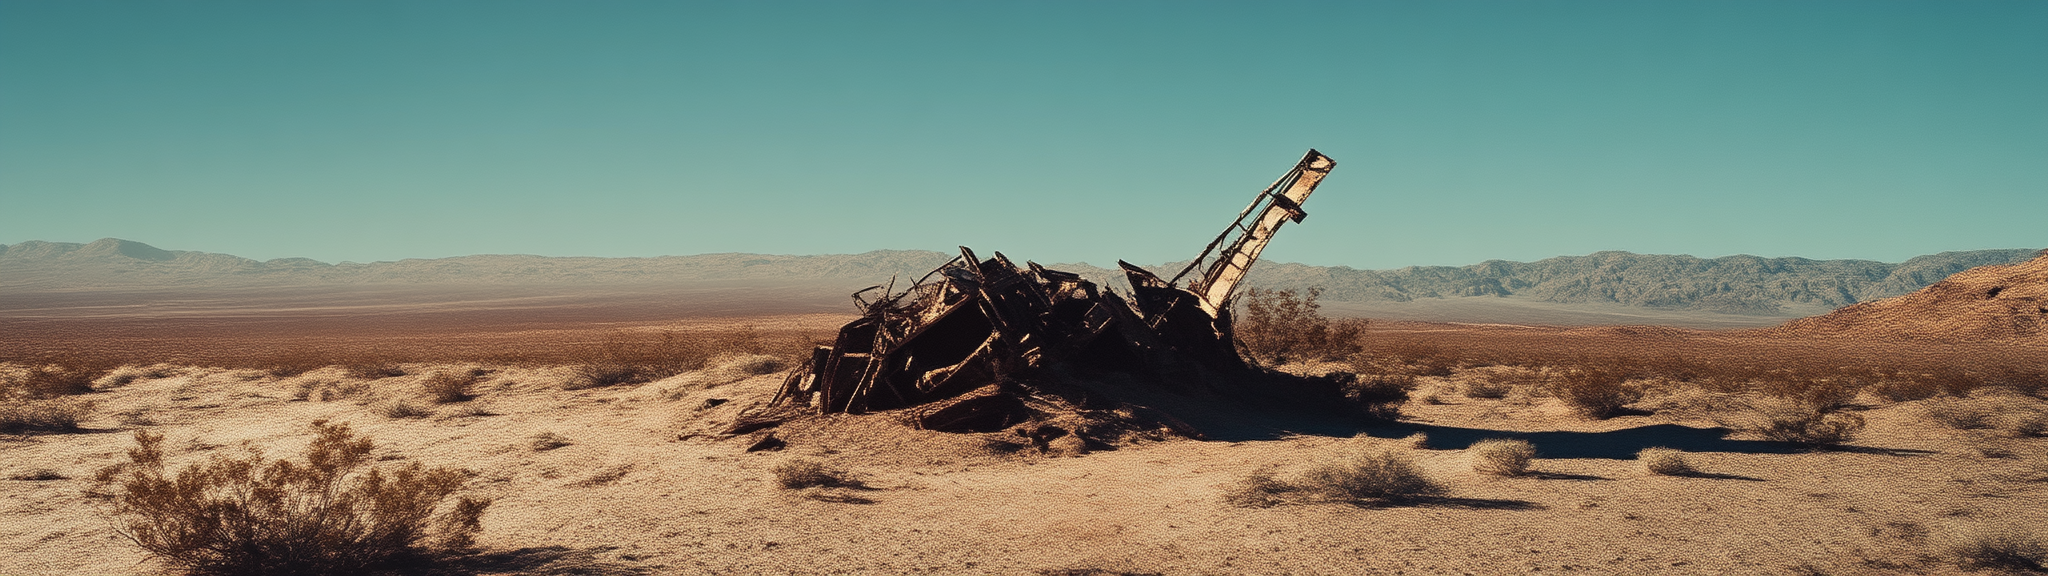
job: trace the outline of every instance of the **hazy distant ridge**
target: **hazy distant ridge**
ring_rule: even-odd
[[[1604,252],[1529,262],[1491,261],[1460,267],[1413,267],[1391,270],[1368,270],[1262,262],[1250,278],[1253,285],[1277,288],[1323,287],[1325,300],[1362,302],[1474,296],[1508,296],[1556,303],[1611,303],[1659,309],[1769,314],[1790,303],[1838,307],[1908,293],[1969,268],[2026,261],[2038,252],[2029,248],[1951,252],[1916,257],[1897,264],[1863,260],[1820,260],[1739,256],[1705,259],[1688,256]],[[930,251],[877,251],[848,255],[791,256],[748,254],[715,254],[642,258],[552,257],[520,255],[487,255],[388,262],[330,264],[299,258],[258,261],[224,254],[163,250],[135,241],[104,239],[87,244],[30,241],[0,248],[0,288],[33,289],[158,286],[345,284],[604,284],[715,280],[883,283],[894,275],[907,284],[952,256]],[[1102,280],[1114,280],[1113,271],[1089,265],[1048,264]],[[1153,267],[1168,274],[1178,271],[1177,264]]]

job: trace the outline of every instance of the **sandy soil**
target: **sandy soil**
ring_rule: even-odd
[[[790,444],[781,451],[745,452],[749,439],[707,435],[766,397],[781,377],[747,374],[739,362],[641,385],[565,392],[562,369],[495,366],[473,401],[435,406],[433,417],[393,419],[376,410],[385,402],[416,397],[425,373],[468,366],[407,365],[407,376],[355,382],[335,367],[282,379],[258,372],[211,369],[139,382],[89,395],[99,406],[84,432],[0,438],[0,476],[54,469],[67,480],[0,480],[0,574],[141,574],[162,568],[114,532],[101,501],[86,496],[93,471],[116,461],[139,427],[163,433],[179,464],[252,447],[276,456],[296,454],[311,435],[306,423],[329,418],[376,439],[384,459],[475,470],[474,492],[495,498],[479,542],[485,552],[454,568],[461,573],[620,574],[1028,574],[1067,570],[1176,574],[1736,574],[1953,572],[1940,559],[1948,542],[1989,528],[2048,525],[2048,438],[2004,438],[1942,428],[1924,417],[1920,401],[1888,405],[1865,398],[1866,431],[1845,451],[1808,451],[1742,438],[1680,408],[1601,421],[1579,419],[1552,400],[1515,395],[1493,401],[1450,394],[1451,379],[1425,378],[1442,404],[1411,401],[1401,422],[1361,428],[1247,426],[1225,439],[1148,442],[1080,456],[991,452],[982,437],[910,430],[888,414],[793,423],[776,432]],[[1447,497],[1387,505],[1321,503],[1243,509],[1223,503],[1222,493],[1249,471],[1273,466],[1282,475],[1381,446],[1411,451],[1427,474],[1451,486]],[[1542,453],[1531,476],[1499,477],[1474,473],[1465,446],[1491,436],[1529,438]],[[769,468],[801,456],[850,472],[865,487],[799,491],[776,487]],[[1649,475],[1633,455],[1649,445],[1678,448],[1705,476]],[[2009,410],[2044,410],[2039,399],[2004,396],[1985,399]],[[530,439],[544,432],[566,437],[570,445],[536,452]],[[1397,439],[1421,431],[1431,439],[1427,449],[1409,450]],[[1643,406],[1685,406],[1684,397],[1652,397]],[[358,385],[355,395],[321,401],[322,394]]]

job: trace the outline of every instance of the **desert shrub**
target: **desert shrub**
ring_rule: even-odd
[[[1412,459],[1406,453],[1387,450],[1367,452],[1343,461],[1321,464],[1306,471],[1294,485],[1296,489],[1306,494],[1333,501],[1392,500],[1440,494],[1446,491],[1444,487],[1423,475]]]
[[[1241,350],[1256,363],[1277,365],[1301,361],[1332,360],[1348,357],[1359,351],[1359,343],[1367,326],[1367,321],[1356,319],[1334,321],[1320,314],[1318,300],[1321,288],[1311,288],[1304,293],[1288,290],[1269,290],[1253,288],[1246,291],[1237,301],[1243,312],[1235,318],[1234,329]]]
[[[270,460],[255,451],[239,458],[219,455],[173,473],[166,468],[160,435],[138,430],[127,462],[104,470],[97,477],[98,490],[110,496],[117,527],[124,536],[154,555],[196,574],[353,574],[431,553],[467,547],[481,527],[479,520],[491,501],[467,496],[447,501],[464,487],[469,473],[449,468],[427,468],[415,463],[389,470],[371,466],[372,440],[353,436],[346,424],[312,423],[316,437],[304,450],[303,461]]]
[[[1873,381],[1867,388],[1874,395],[1883,400],[1890,402],[1903,402],[1927,399],[1941,394],[1943,390],[1931,378],[1914,374],[1880,370],[1872,374]]]
[[[1416,387],[1414,376],[1394,374],[1369,374],[1361,375],[1348,372],[1333,372],[1324,377],[1334,379],[1345,399],[1367,417],[1386,420],[1398,419],[1400,415],[1400,406],[1408,401],[1410,392]]]
[[[1671,476],[1682,476],[1696,474],[1696,470],[1684,459],[1682,451],[1661,447],[1650,447],[1639,451],[1637,458],[1644,466],[1647,471],[1653,474]]]
[[[410,401],[399,399],[395,399],[381,404],[375,409],[378,413],[388,418],[401,419],[424,418],[431,416],[435,413],[431,409],[417,405]]]
[[[1510,383],[1498,382],[1485,378],[1467,380],[1462,387],[1462,394],[1468,398],[1483,399],[1499,399],[1504,398],[1514,389]]]
[[[1815,370],[1801,369],[1782,369],[1762,372],[1752,376],[1758,391],[1770,396],[1790,400],[1823,411],[1831,411],[1847,406],[1864,387],[1863,380],[1838,374],[1825,374]]]
[[[1399,440],[1402,446],[1412,449],[1422,450],[1430,448],[1429,439],[1426,433],[1422,432],[1416,432]]]
[[[368,383],[357,380],[335,381],[316,379],[306,379],[298,382],[293,395],[294,399],[326,402],[358,397],[368,394],[370,387]]]
[[[646,382],[653,378],[653,372],[636,365],[620,361],[605,360],[581,364],[572,367],[572,377],[561,386],[566,390],[578,390]]]
[[[86,394],[93,391],[93,383],[104,371],[86,367],[82,365],[56,364],[32,365],[7,382],[0,382],[6,389],[0,389],[0,398],[8,396],[41,399]]]
[[[1714,416],[1724,426],[1756,434],[1767,440],[1814,445],[1831,445],[1848,441],[1864,427],[1864,419],[1856,414],[1823,410],[1798,401],[1776,398],[1767,398],[1762,400],[1743,403],[1735,413]]]
[[[1628,384],[1627,373],[1613,365],[1586,364],[1561,371],[1548,381],[1547,391],[1581,416],[1596,419],[1610,418],[1621,413],[1625,406],[1642,398],[1642,389]]]
[[[1939,398],[1928,400],[1921,406],[1923,414],[1929,419],[1950,428],[1961,430],[1992,428],[1996,412],[1979,401],[1956,398]]]
[[[1967,536],[1951,544],[1948,550],[1949,558],[1962,568],[1968,570],[1990,569],[2010,571],[2040,571],[2048,561],[2048,546],[2044,546],[2040,539],[2017,528],[2009,528],[2001,530],[1986,530]]]
[[[1283,502],[1282,496],[1294,490],[1293,486],[1278,479],[1270,468],[1260,468],[1247,473],[1225,489],[1223,499],[1228,504],[1240,507],[1271,507]]]
[[[77,430],[81,421],[90,415],[94,406],[93,402],[75,398],[57,398],[41,399],[17,397],[13,398],[0,397],[0,433],[15,434],[33,431],[56,432]]]
[[[356,358],[343,365],[344,372],[350,377],[360,379],[380,379],[407,375],[402,367],[394,363],[374,359],[362,358]]]
[[[441,404],[466,401],[475,397],[473,388],[482,375],[474,371],[449,372],[445,371],[436,371],[421,382],[421,387],[426,396],[434,402]]]
[[[2010,434],[2017,437],[2043,436],[2048,434],[2048,412],[2041,412],[2037,411],[2009,415],[2001,423],[2001,428]]]
[[[1468,448],[1473,469],[1481,473],[1504,476],[1517,476],[1525,474],[1536,455],[1536,450],[1529,441],[1518,439],[1496,439],[1479,440]]]
[[[851,484],[843,472],[831,468],[815,460],[803,458],[794,458],[774,466],[771,470],[777,485],[785,489],[798,489],[814,487],[829,487],[842,486]]]
[[[568,439],[552,432],[540,432],[530,438],[529,446],[532,450],[537,452],[551,450],[574,444]]]
[[[113,369],[94,381],[91,385],[92,389],[103,390],[121,387],[139,380],[145,380],[165,378],[183,373],[181,369],[172,365],[160,363],[148,366],[140,366],[128,365]]]

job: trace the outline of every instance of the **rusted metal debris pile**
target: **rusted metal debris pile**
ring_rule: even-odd
[[[1251,371],[1237,353],[1231,325],[1230,297],[1279,225],[1305,217],[1300,206],[1335,163],[1313,149],[1285,176],[1261,192],[1233,223],[1172,281],[1119,261],[1132,289],[1128,297],[1072,274],[1030,263],[1021,268],[999,252],[984,260],[963,246],[959,256],[900,291],[891,286],[874,286],[853,295],[864,316],[842,327],[832,347],[816,347],[807,365],[791,374],[771,404],[788,407],[810,406],[817,413],[863,413],[915,407],[912,421],[924,428],[952,431],[995,431],[1039,417],[1033,406],[1046,396],[1047,374],[1121,373],[1173,392],[1194,393]],[[1185,289],[1177,282],[1199,268]]]

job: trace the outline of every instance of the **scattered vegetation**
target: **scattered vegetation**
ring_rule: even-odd
[[[185,369],[169,364],[160,363],[147,366],[140,366],[128,365],[113,369],[91,383],[92,388],[98,390],[106,390],[124,386],[139,380],[151,380],[172,377],[183,373]]]
[[[574,443],[568,439],[552,432],[542,432],[530,437],[529,448],[536,452],[546,451],[568,446]]]
[[[1489,378],[1478,378],[1464,382],[1461,393],[1468,398],[1481,399],[1499,399],[1507,397],[1513,389],[1512,385],[1502,382],[1497,382]]]
[[[1414,376],[1395,374],[1368,374],[1360,375],[1347,372],[1336,372],[1328,376],[1336,378],[1344,398],[1367,417],[1384,420],[1394,420],[1400,418],[1400,407],[1409,400],[1410,392],[1417,386]]]
[[[1234,327],[1240,350],[1256,363],[1274,366],[1295,362],[1345,359],[1358,352],[1368,324],[1362,319],[1334,320],[1320,315],[1318,300],[1321,288],[1311,288],[1305,292],[1251,288],[1238,297],[1239,310]]]
[[[1820,446],[1840,444],[1849,440],[1864,427],[1864,419],[1857,414],[1827,410],[1802,402],[1779,398],[1765,398],[1757,401],[1743,403],[1743,408],[1734,413],[1715,416],[1723,426],[1756,434],[1767,440]]]
[[[1294,486],[1278,479],[1271,468],[1260,468],[1247,473],[1231,486],[1225,489],[1223,499],[1228,504],[1240,507],[1271,507],[1284,502],[1283,496],[1295,490]]]
[[[1594,419],[1605,419],[1621,414],[1627,404],[1634,403],[1642,398],[1642,389],[1629,384],[1629,374],[1624,366],[1614,364],[1585,363],[1565,369],[1549,380],[1547,389],[1550,394],[1562,401],[1579,415]]]
[[[430,400],[438,404],[443,404],[467,401],[475,397],[474,387],[485,373],[480,370],[470,370],[466,371],[435,371],[421,382],[421,389]]]
[[[1989,569],[2018,572],[2023,571],[2041,571],[2048,568],[2048,549],[2039,538],[2017,528],[2008,528],[2001,530],[1986,530],[1966,537],[1952,544],[1948,549],[1949,558],[1965,570]]]
[[[1421,450],[1430,448],[1429,439],[1426,433],[1422,432],[1416,432],[1399,440],[1401,446],[1412,449]]]
[[[629,462],[601,469],[590,477],[575,483],[577,487],[596,487],[610,484],[622,479],[635,465]]]
[[[1923,413],[1931,420],[1950,428],[1961,430],[1983,429],[1993,427],[1993,417],[1997,414],[1991,408],[1976,400],[1960,398],[1936,398],[1925,401],[1921,407]]]
[[[1468,448],[1473,469],[1482,473],[1501,476],[1518,476],[1526,474],[1536,455],[1535,447],[1529,441],[1518,439],[1502,439],[1497,438],[1480,440]]]
[[[1685,460],[1681,451],[1663,447],[1651,447],[1641,450],[1637,455],[1637,460],[1642,463],[1646,470],[1652,474],[1670,476],[1690,476],[1699,472]]]
[[[469,474],[452,468],[426,468],[416,463],[388,470],[371,467],[372,440],[354,437],[346,424],[312,423],[315,438],[304,451],[303,461],[271,460],[254,451],[243,457],[216,456],[174,472],[167,469],[160,435],[141,430],[135,433],[136,446],[128,451],[128,462],[104,469],[96,478],[97,491],[111,499],[111,511],[122,534],[147,551],[191,573],[218,575],[263,574],[352,574],[467,547],[481,527],[480,520],[491,501],[467,496],[449,500],[464,488]]]
[[[394,399],[378,405],[376,411],[387,418],[404,419],[426,418],[435,415],[433,410],[404,399]]]
[[[88,400],[73,398],[32,399],[27,398],[0,398],[0,433],[17,434],[34,431],[51,432],[78,431],[80,422],[91,414],[95,404]]]
[[[405,370],[396,363],[373,357],[358,357],[343,365],[343,370],[349,377],[359,379],[377,379],[402,376],[406,375]]]
[[[1441,494],[1446,488],[1422,474],[1410,456],[1404,452],[1383,450],[1366,452],[1344,461],[1321,464],[1306,471],[1294,485],[1300,491],[1323,499],[1336,501],[1397,500],[1414,497]]]
[[[843,472],[829,467],[821,462],[806,458],[793,458],[774,466],[771,470],[777,485],[785,489],[801,489],[815,487],[830,487],[849,486],[854,483]]]
[[[1267,507],[1293,501],[1347,502],[1393,501],[1444,494],[1447,490],[1443,485],[1424,476],[1407,453],[1393,450],[1378,450],[1366,452],[1344,460],[1317,465],[1305,471],[1293,481],[1282,481],[1267,467],[1248,473],[1224,491],[1225,503],[1242,507]]]
[[[771,348],[752,327],[741,327],[697,338],[688,338],[678,332],[664,331],[651,340],[625,333],[615,334],[601,345],[583,350],[574,364],[571,378],[563,384],[563,389],[576,390],[647,382],[706,367],[716,359],[729,356],[762,354]]]

